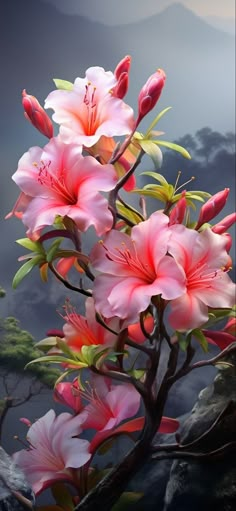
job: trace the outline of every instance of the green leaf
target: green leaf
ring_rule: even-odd
[[[37,252],[44,253],[44,249],[40,243],[38,242],[34,242],[28,238],[24,238],[16,240],[16,243],[33,252]]]
[[[63,90],[67,90],[71,91],[73,88],[73,83],[69,81],[60,79],[53,79],[53,81],[58,89]]]
[[[33,268],[41,262],[42,262],[42,257],[43,256],[39,255],[37,256],[36,256],[32,259],[28,261],[23,265],[21,267],[16,273],[13,279],[12,285],[13,289],[17,289],[16,288],[20,283],[30,272]]]
[[[153,178],[154,179],[158,181],[163,185],[167,185],[168,183],[166,179],[165,180],[164,176],[158,173],[151,171],[146,171],[140,174],[142,175],[146,175]]]
[[[185,352],[186,352],[188,346],[190,341],[191,341],[191,335],[186,335],[178,331],[176,331],[176,337],[177,335],[179,345],[181,350]]]
[[[45,356],[37,358],[31,361],[25,366],[26,368],[31,365],[38,362],[43,363],[41,362],[50,363],[57,363],[62,364],[60,363],[72,364],[78,368],[88,367],[88,364],[83,363],[83,362],[72,359],[67,358],[60,355],[47,355],[49,356]]]
[[[139,143],[144,152],[150,156],[155,166],[155,167],[160,168],[162,164],[163,158],[162,153],[159,147],[154,143],[150,140],[141,140]]]
[[[180,153],[182,156],[188,159],[191,159],[191,156],[187,150],[181,146],[177,144],[171,142],[159,140],[153,140],[153,144],[154,143],[158,145],[166,147]]]
[[[168,107],[164,109],[163,109],[154,119],[148,128],[148,129],[145,135],[145,138],[149,135],[152,129],[156,126],[159,121],[172,107]]]
[[[35,347],[42,351],[48,352],[47,351],[50,349],[57,346],[57,337],[55,336],[51,336],[46,338],[45,338],[35,344]]]
[[[48,263],[52,262],[57,252],[60,245],[63,240],[63,238],[57,238],[52,244],[47,252],[46,257],[46,259]]]
[[[195,329],[193,330],[192,331],[192,335],[199,341],[202,348],[204,352],[208,353],[208,342],[205,336],[201,330],[199,329]]]

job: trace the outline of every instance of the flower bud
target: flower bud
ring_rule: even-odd
[[[124,99],[123,98],[126,94],[128,90],[129,82],[129,77],[127,72],[123,72],[120,76],[117,84],[112,90],[112,95],[120,99]]]
[[[119,62],[115,69],[114,74],[117,80],[119,80],[120,76],[124,73],[129,73],[131,62],[131,56],[127,55]]]
[[[158,69],[153,75],[151,75],[145,84],[142,88],[139,94],[138,101],[138,106],[139,110],[138,117],[136,125],[138,125],[142,119],[147,113],[153,109],[157,102],[160,96],[165,83],[166,76],[164,71],[162,69]]]
[[[236,337],[236,318],[230,318],[226,324],[223,330],[229,334],[234,335],[232,336]]]
[[[236,221],[236,212],[230,214],[214,226],[213,226],[211,230],[217,234],[222,234],[226,232]]]
[[[231,343],[235,341],[235,340],[234,336],[224,330],[222,331],[202,330],[202,331],[207,340],[210,344],[212,344],[216,345],[222,350],[228,347]]]
[[[54,400],[62,404],[71,408],[77,413],[81,411],[82,406],[80,394],[78,387],[78,383],[76,382],[70,383],[72,382],[60,382],[55,386],[54,391]]]
[[[24,114],[27,120],[31,122],[42,134],[49,138],[49,139],[53,137],[53,126],[51,120],[43,108],[35,97],[27,94],[25,88],[22,93],[22,103],[24,110]]]
[[[209,222],[211,220],[220,213],[220,212],[224,207],[228,198],[228,197],[230,190],[229,188],[225,188],[225,189],[217,193],[210,198],[202,207],[200,211],[198,222],[195,228],[197,230],[205,223]]]
[[[186,191],[184,191],[183,190],[181,199],[179,200],[171,211],[169,217],[169,225],[177,224],[181,224],[183,221],[185,216],[187,204],[186,197]]]
[[[221,235],[225,237],[225,249],[228,254],[231,249],[232,245],[232,235],[231,237],[230,233],[224,233]]]

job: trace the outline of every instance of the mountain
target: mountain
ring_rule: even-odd
[[[205,21],[214,27],[235,36],[235,18],[222,18],[215,16],[207,16],[206,18],[205,16]]]

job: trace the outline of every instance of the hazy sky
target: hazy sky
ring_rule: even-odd
[[[143,19],[145,17],[151,16],[159,12],[168,6],[178,2],[193,10],[197,14],[204,16],[216,16],[226,18],[233,18],[235,15],[235,0],[176,0],[144,0],[119,0],[44,0],[55,5],[65,13],[74,14],[78,14],[86,16],[92,20],[99,21],[110,25],[114,25],[132,22]]]

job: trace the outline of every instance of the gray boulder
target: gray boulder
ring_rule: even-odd
[[[0,511],[27,511],[34,509],[34,495],[31,488],[27,482],[23,473],[19,467],[15,465],[12,459],[1,446],[0,449]]]

